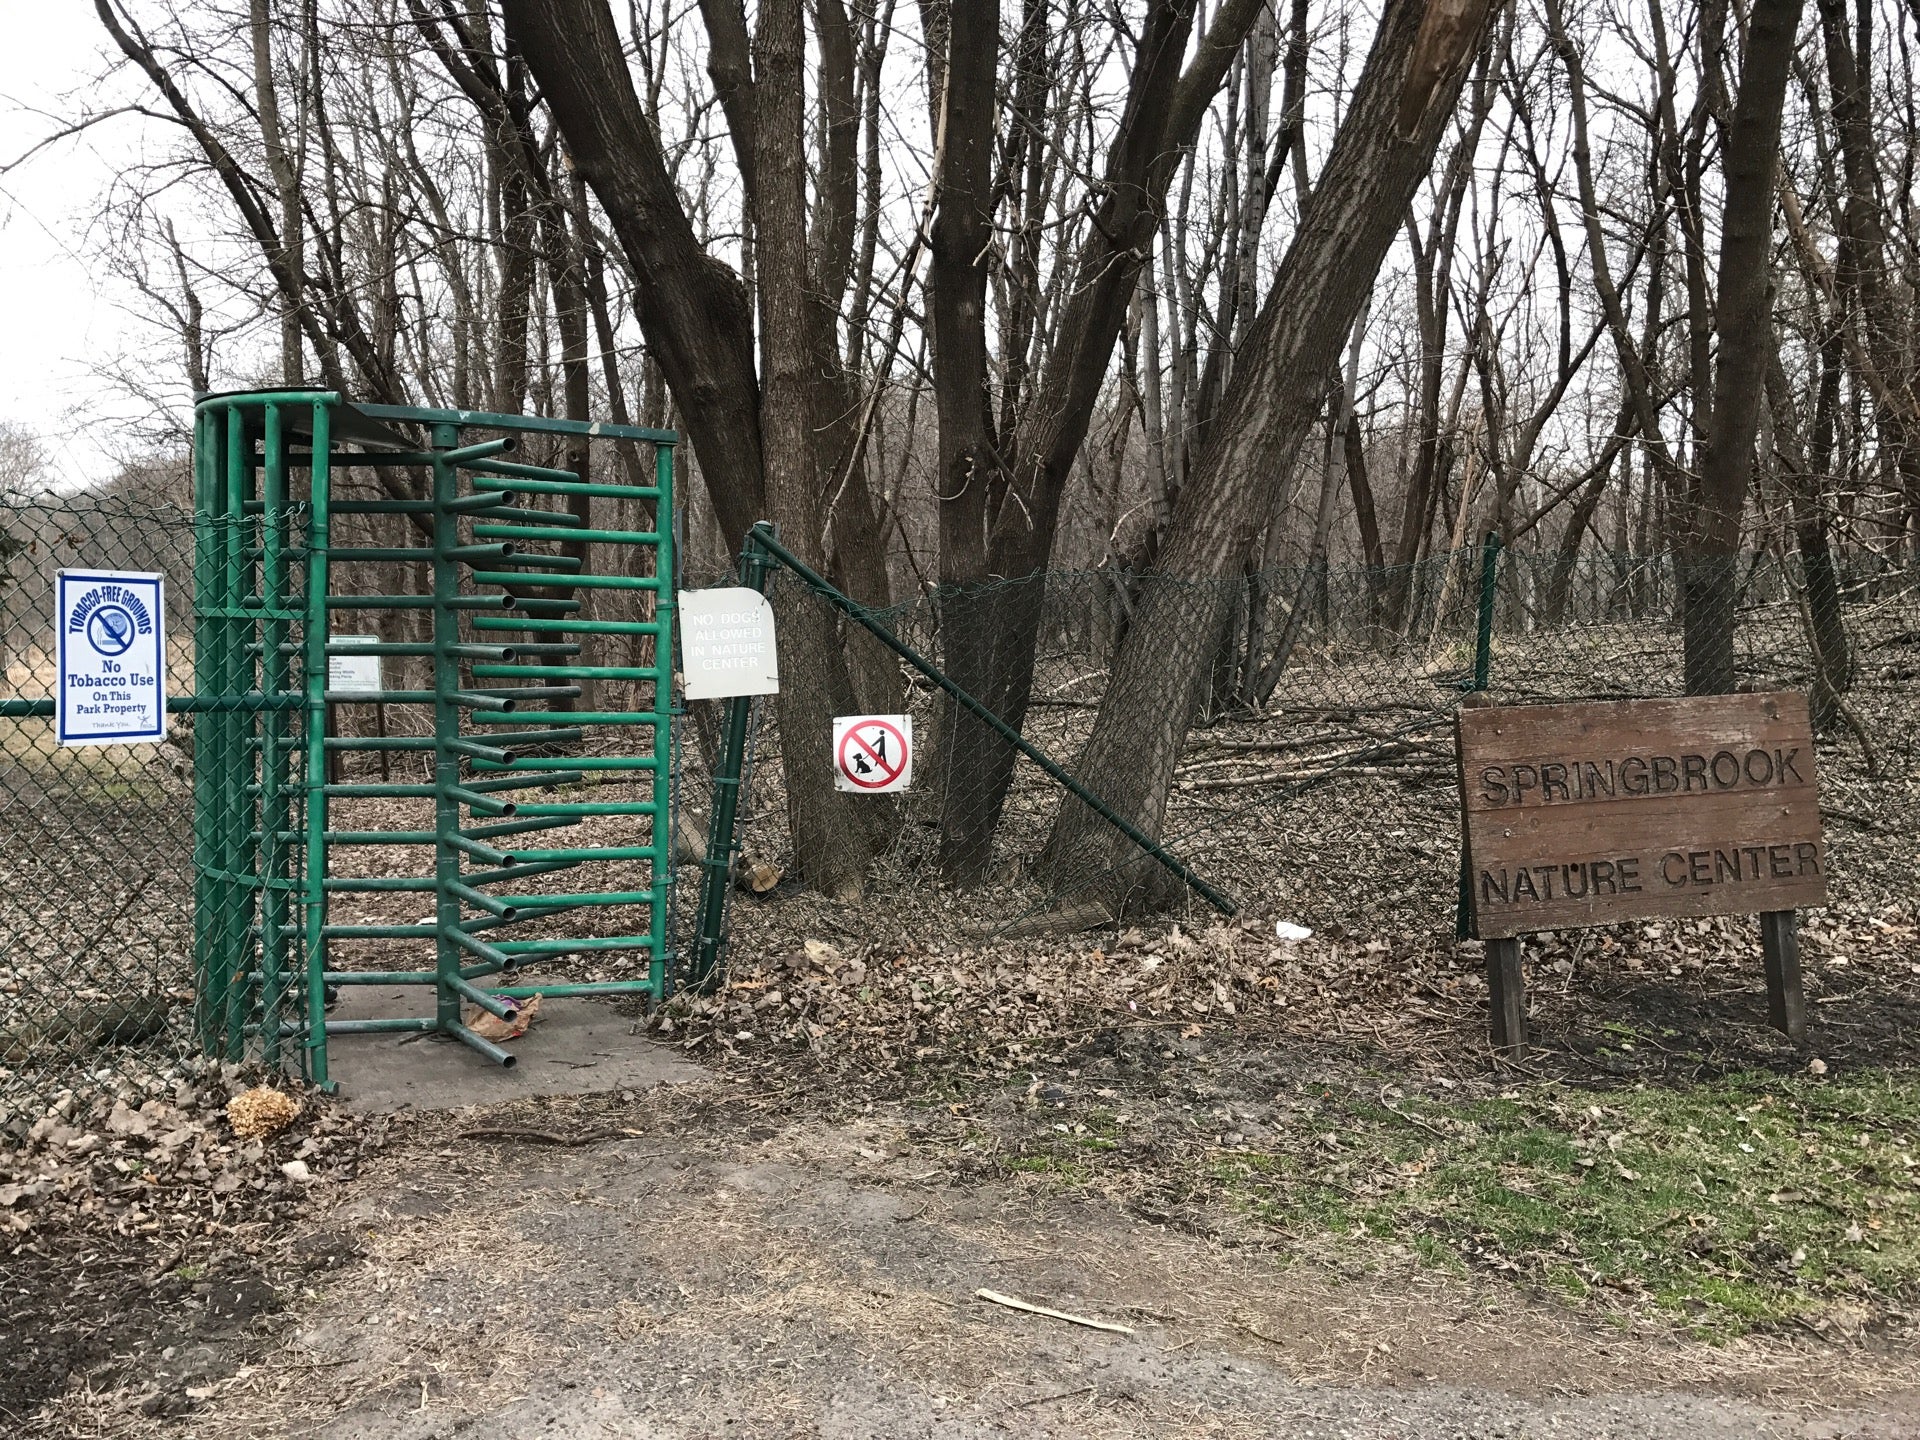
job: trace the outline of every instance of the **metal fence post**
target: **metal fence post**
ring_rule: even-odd
[[[194,1015],[195,1036],[206,1055],[217,1053],[217,996],[224,994],[222,939],[218,929],[224,896],[223,883],[216,878],[223,862],[220,786],[224,784],[224,716],[202,711],[189,720],[194,736]],[[225,416],[197,410],[194,457],[194,695],[221,693],[223,621],[216,613],[224,602],[219,581],[220,481],[224,468]]]
[[[691,989],[710,990],[719,979],[740,792],[753,697],[737,696],[730,699],[718,767],[713,778],[714,792],[706,852],[703,858],[699,922],[694,963],[689,979]],[[749,531],[740,555],[740,576],[743,586],[765,595],[770,559],[760,542],[760,525]]]
[[[1483,543],[1478,610],[1478,619],[1473,690],[1484,691],[1489,687],[1491,671],[1491,647],[1495,604],[1497,595],[1498,562],[1501,546],[1499,532],[1489,531]]]
[[[287,772],[291,745],[286,712],[262,709],[258,725],[260,754],[259,1031],[263,1064],[278,1069],[281,1057],[282,998],[288,985],[289,885],[285,884],[293,810]],[[282,407],[270,403],[265,407],[262,446],[259,590],[262,606],[259,688],[263,695],[282,696],[289,686],[291,629],[287,617],[287,546],[288,434]]]
[[[457,474],[445,455],[461,445],[461,432],[457,425],[442,423],[432,426],[432,530],[433,760],[436,996],[434,1022],[443,1033],[459,1034],[462,1019],[461,994],[455,984],[465,955],[452,936],[461,928],[462,902],[457,890],[461,875],[459,798],[460,756],[454,744],[460,737],[460,719],[455,696],[461,685],[455,648],[460,642],[459,620],[453,605],[460,592],[454,552],[459,546],[458,515],[451,507],[458,497]]]
[[[661,718],[652,728],[653,768],[650,787],[653,808],[650,823],[653,846],[649,932],[652,943],[649,958],[650,1006],[656,1005],[667,993],[667,953],[672,940],[668,925],[674,873],[675,825],[672,786],[674,772],[671,692],[674,662],[677,565],[674,530],[674,446],[654,444],[655,476],[654,532],[657,537],[654,559],[653,617],[657,627],[653,636],[653,706]]]
[[[1489,688],[1491,676],[1491,648],[1498,575],[1498,562],[1501,546],[1498,531],[1488,531],[1482,549],[1474,673],[1472,693],[1482,693]],[[1455,934],[1458,939],[1472,938],[1472,878],[1463,831],[1460,846],[1460,869],[1456,910]]]
[[[338,1088],[329,1076],[326,1037],[326,987],[327,849],[325,838],[330,810],[326,792],[325,691],[328,675],[327,646],[331,634],[328,607],[331,487],[331,406],[322,399],[312,405],[305,611],[302,629],[303,662],[302,691],[305,796],[302,910],[306,974],[303,1046],[307,1074],[315,1084],[328,1091]]]

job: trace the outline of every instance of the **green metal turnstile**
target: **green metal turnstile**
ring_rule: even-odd
[[[349,404],[332,392],[216,394],[198,402],[195,427],[196,681],[195,731],[197,1024],[208,1053],[279,1061],[296,1044],[311,1079],[328,1084],[328,1036],[369,1031],[433,1031],[456,1037],[504,1066],[514,1057],[463,1023],[466,1005],[508,1019],[528,995],[666,994],[672,866],[671,757],[673,433],[484,413]],[[401,984],[431,990],[430,1015],[329,1021],[327,997],[344,986]],[[425,682],[373,692],[329,690],[329,658],[356,654],[416,666]],[[417,720],[373,736],[330,736],[330,705],[380,703]],[[593,441],[652,454],[638,484],[596,479],[579,458]],[[405,779],[329,778],[332,759],[411,755],[421,772]],[[407,544],[338,543],[354,516],[401,517]],[[409,636],[346,643],[333,630],[368,611]],[[506,458],[521,440],[564,448],[573,469]],[[415,853],[422,863],[378,874],[362,858]],[[410,895],[431,914],[379,914]],[[367,945],[388,965],[336,962]],[[511,971],[565,971],[529,981]]]

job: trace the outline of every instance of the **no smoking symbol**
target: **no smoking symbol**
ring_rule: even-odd
[[[837,717],[834,724],[836,787],[856,793],[889,793],[906,789],[910,784],[913,758],[911,718],[906,716]]]

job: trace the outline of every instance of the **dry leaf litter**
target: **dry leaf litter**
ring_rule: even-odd
[[[26,1416],[73,1377],[94,1388],[111,1388],[124,1376],[178,1406],[191,1404],[191,1391],[238,1363],[230,1343],[202,1343],[279,1306],[281,1277],[310,1265],[342,1264],[348,1255],[324,1237],[302,1237],[302,1223],[318,1190],[354,1178],[364,1157],[384,1143],[384,1124],[302,1102],[283,1090],[257,1086],[238,1066],[187,1060],[167,1076],[84,1100],[69,1091],[34,1118],[15,1117],[0,1143],[0,1333],[12,1338],[0,1353],[0,1416]]]

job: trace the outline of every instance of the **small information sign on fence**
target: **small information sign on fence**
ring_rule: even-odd
[[[779,693],[777,649],[773,611],[764,594],[743,586],[678,592],[678,600],[684,694],[688,700],[713,699]]]
[[[833,727],[836,787],[842,791],[871,794],[892,793],[907,790],[911,785],[913,758],[911,715],[886,715],[882,716],[835,717]]]
[[[378,693],[384,690],[381,657],[377,654],[330,654],[328,658],[328,678],[327,687],[329,691],[359,694]],[[335,644],[371,646],[379,641],[378,635],[333,635],[330,641]]]
[[[56,731],[58,742],[68,746],[157,742],[165,739],[166,675],[164,576],[157,573],[63,569],[56,571]]]
[[[1827,865],[1820,825],[1811,723],[1804,695],[1774,693],[1556,705],[1464,708],[1458,714],[1457,739],[1465,852],[1463,878],[1474,934],[1487,941],[1496,1043],[1515,1049],[1524,1037],[1517,940],[1524,933],[1656,917],[1761,914],[1774,1021],[1797,1039],[1804,1024],[1792,911],[1827,899]]]

